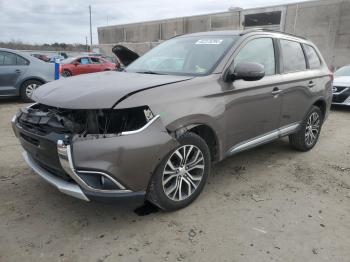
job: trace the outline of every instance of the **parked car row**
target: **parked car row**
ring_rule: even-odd
[[[55,67],[53,63],[46,63],[50,60],[47,56],[36,54],[30,55],[26,53],[9,49],[0,48],[0,97],[20,96],[24,102],[30,102],[34,91],[38,87],[55,79]],[[83,57],[69,58],[62,60],[60,67],[60,72],[63,77],[73,76],[81,74],[93,73],[105,71],[116,70],[119,64],[113,63],[101,57],[93,57],[85,56]]]

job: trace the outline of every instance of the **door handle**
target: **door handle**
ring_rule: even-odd
[[[15,73],[20,74],[21,72],[21,70],[17,69],[16,68]]]
[[[282,90],[277,87],[275,87],[271,93],[274,95],[276,95],[280,94],[283,90]]]
[[[316,84],[312,81],[311,80],[308,84],[308,87],[311,88],[315,86]]]

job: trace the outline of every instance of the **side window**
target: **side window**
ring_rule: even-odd
[[[4,52],[0,52],[0,65],[4,65],[5,57],[5,53]]]
[[[16,65],[16,55],[8,52],[0,52],[0,65]]]
[[[306,70],[306,63],[304,53],[303,51],[300,43],[294,41],[284,40],[281,39],[280,41],[283,60],[284,71],[285,73],[301,71]]]
[[[101,64],[101,62],[99,58],[96,58],[92,57],[90,58],[93,64]]]
[[[245,45],[240,51],[234,60],[234,67],[241,62],[253,62],[258,63],[263,65],[265,69],[265,75],[275,75],[275,57],[273,41],[271,38],[260,38],[252,40]]]
[[[90,64],[89,58],[85,57],[83,58],[81,58],[77,61],[82,65]]]
[[[29,64],[27,60],[20,56],[16,55],[16,64],[19,65],[28,65]]]
[[[305,53],[308,60],[310,69],[316,69],[320,67],[321,66],[321,62],[319,57],[315,49],[311,46],[305,44],[303,45],[304,47]]]

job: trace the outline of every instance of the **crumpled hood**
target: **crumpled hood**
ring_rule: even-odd
[[[39,87],[33,94],[32,99],[39,103],[55,107],[70,109],[96,109],[111,108],[119,101],[124,99],[128,95],[147,89],[155,87],[160,87],[164,85],[188,80],[194,78],[189,76],[181,76],[159,75],[119,72],[110,71],[108,72],[89,74],[67,78],[51,82]]]
[[[350,76],[336,76],[333,82],[333,86],[340,86],[344,87],[342,86],[349,87],[350,85]]]

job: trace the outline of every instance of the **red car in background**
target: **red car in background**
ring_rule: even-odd
[[[116,64],[109,61],[103,58],[98,57],[84,56],[85,57],[68,58],[64,60],[61,61],[60,68],[60,74],[64,77],[68,77],[77,75],[82,74],[92,73],[104,71],[109,71],[114,70],[119,67]]]

